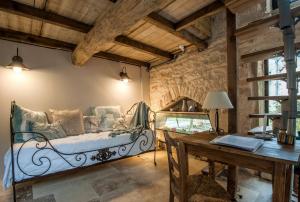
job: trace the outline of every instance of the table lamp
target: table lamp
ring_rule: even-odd
[[[218,135],[221,131],[219,127],[219,115],[218,113],[219,109],[232,109],[233,107],[233,106],[228,96],[227,92],[223,91],[212,91],[208,93],[204,101],[202,108],[205,109],[212,110],[216,110],[215,115],[215,130]]]

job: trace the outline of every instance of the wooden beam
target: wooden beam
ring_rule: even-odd
[[[33,19],[40,20],[41,20],[50,24],[57,25],[66,28],[86,33],[87,32],[92,28],[92,26],[72,19],[63,16],[47,11],[30,6],[16,2],[17,1],[6,0],[2,0],[4,1],[0,1],[0,10],[6,12]]]
[[[197,37],[191,33],[184,29],[180,30],[181,31],[176,31],[176,28],[174,23],[155,12],[150,13],[145,19],[148,22],[158,27],[159,28],[164,30],[174,35],[187,41],[196,46],[199,50],[203,50],[207,48],[207,42]]]
[[[152,46],[135,40],[126,36],[122,35],[115,37],[115,41],[120,44],[123,45],[134,48],[138,50],[158,56],[163,58],[172,59],[174,58],[174,54],[171,53]]]
[[[268,27],[277,25],[279,22],[279,13],[275,14],[273,14],[273,15],[250,23],[247,25],[240,28],[235,31],[235,35],[237,36],[241,36],[255,31],[256,32],[260,31],[262,29],[267,29]],[[292,9],[291,10],[293,16],[296,17],[300,15],[300,6]]]
[[[273,48],[262,50],[256,52],[245,54],[241,56],[242,62],[255,62],[261,60],[267,59],[273,56],[274,55],[278,54],[283,52],[284,48],[283,46],[278,46]],[[296,43],[295,44],[296,49],[300,49],[300,42]]]
[[[247,82],[262,81],[277,80],[286,80],[287,78],[287,73],[281,73],[283,74],[278,74],[270,75],[255,77],[251,78],[247,78]],[[300,72],[296,72],[296,74],[299,78],[300,75]]]
[[[264,118],[266,116],[269,118],[273,119],[275,118],[279,118],[283,115],[280,113],[275,114],[270,113],[266,113],[264,114],[249,114],[249,118]],[[298,112],[297,117],[298,118],[300,118],[300,114]]]
[[[64,50],[71,51],[76,47],[76,44],[73,44],[53,39],[34,35],[27,33],[12,30],[8,29],[0,28],[0,38],[2,39],[16,42],[29,44],[48,48]]]
[[[273,119],[274,118],[279,118],[283,115],[279,114],[274,114],[267,113],[263,114],[249,114],[249,118],[264,118],[266,116],[269,118]]]
[[[236,16],[230,10],[226,9],[226,29],[227,51],[227,84],[228,94],[231,101],[234,107],[234,108],[228,111],[228,132],[231,133],[236,133],[237,131],[237,77],[237,51],[236,38],[234,34],[236,23]]]
[[[49,48],[54,49],[58,49],[68,51],[72,51],[75,49],[76,45],[71,43],[66,42],[39,36],[34,35],[22,32],[6,29],[0,28],[0,39],[2,39],[16,42],[21,43],[29,44],[37,46]],[[114,54],[106,52],[100,52],[95,54],[94,53],[94,57],[104,58],[105,59],[114,61],[121,62],[138,66],[144,66],[148,68],[150,67],[150,64],[146,62]]]
[[[220,0],[216,0],[210,4],[200,9],[188,16],[184,18],[175,24],[175,27],[176,31],[181,30],[189,26],[195,22],[197,20],[213,15],[222,9],[226,7],[224,5]]]
[[[124,56],[118,55],[112,53],[100,51],[92,56],[106,59],[120,62],[128,64],[130,64],[138,66],[143,66],[149,68],[150,68],[150,64],[146,62],[130,58]]]
[[[256,96],[252,97],[248,97],[248,100],[276,100],[274,101],[288,100],[289,98],[289,96]],[[300,96],[297,96],[297,99],[300,99]]]
[[[115,37],[130,29],[132,26],[152,12],[160,9],[164,7],[174,0],[153,0],[149,1],[131,0],[127,0],[125,1],[118,1],[104,14],[102,18],[98,18],[93,28],[87,34],[77,46],[72,55],[72,60],[73,64],[79,65],[83,65],[92,55],[100,51],[103,51],[103,47],[109,43],[114,42]]]

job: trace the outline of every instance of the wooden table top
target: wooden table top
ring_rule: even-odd
[[[209,143],[209,142],[218,136],[214,135],[216,134],[204,132],[206,133],[199,133],[191,135],[175,135],[175,139],[183,142],[187,144],[216,150],[229,153],[242,155],[250,157],[262,159],[271,161],[284,163],[291,164],[298,164],[300,161],[299,157],[300,155],[300,141],[296,141],[296,146],[289,145],[279,144],[275,137],[273,140],[265,141],[263,146],[258,149],[258,150],[254,152],[250,152],[237,149],[230,147],[222,146]],[[252,135],[248,137],[253,137]]]

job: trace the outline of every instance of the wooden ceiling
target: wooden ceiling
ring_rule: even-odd
[[[106,43],[101,43],[100,51],[95,53],[93,56],[136,65],[149,67],[175,58],[177,54],[181,52],[180,46],[196,46],[201,51],[207,48],[207,41],[210,37],[211,33],[210,17],[225,8],[224,1],[218,0],[157,0],[163,7],[155,10],[148,15],[136,22],[122,33]],[[85,40],[92,30],[107,16],[107,12],[113,12],[116,7],[120,7],[121,4],[128,4],[129,0],[49,0],[0,0],[0,38],[3,39],[70,51],[74,51],[77,45]],[[245,0],[225,0],[225,4],[235,2],[245,2]],[[167,6],[160,2],[168,2]],[[131,2],[140,2],[135,0],[131,0]],[[113,26],[118,29],[117,25],[110,25]]]

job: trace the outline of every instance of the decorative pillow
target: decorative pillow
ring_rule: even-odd
[[[101,120],[100,117],[94,116],[83,116],[84,124],[84,128],[86,133],[96,133],[100,131],[101,131],[100,128],[100,124]]]
[[[61,138],[67,137],[67,136],[61,125],[57,122],[56,123],[48,124],[33,123],[32,126],[32,131],[35,132],[41,133],[43,135],[49,140]],[[44,138],[41,137],[37,134],[35,134],[35,137],[37,141],[45,141]]]
[[[83,117],[82,113],[79,109],[71,110],[56,110],[50,109],[51,116],[52,118],[54,123],[57,122],[61,125],[65,132],[68,136],[83,134],[84,132],[84,128]]]
[[[120,106],[96,106],[94,110],[96,116],[100,118],[101,120],[100,124],[100,128],[102,131],[106,131],[113,130],[113,127],[119,118],[121,118],[121,113]]]
[[[20,132],[25,131],[32,131],[32,123],[39,123],[43,125],[47,125],[47,118],[45,113],[41,112],[33,111],[17,105],[15,105],[14,108],[13,116],[12,121],[13,128],[15,132],[20,131]],[[34,136],[30,133],[19,133],[15,135],[15,143],[18,143],[26,141]]]

